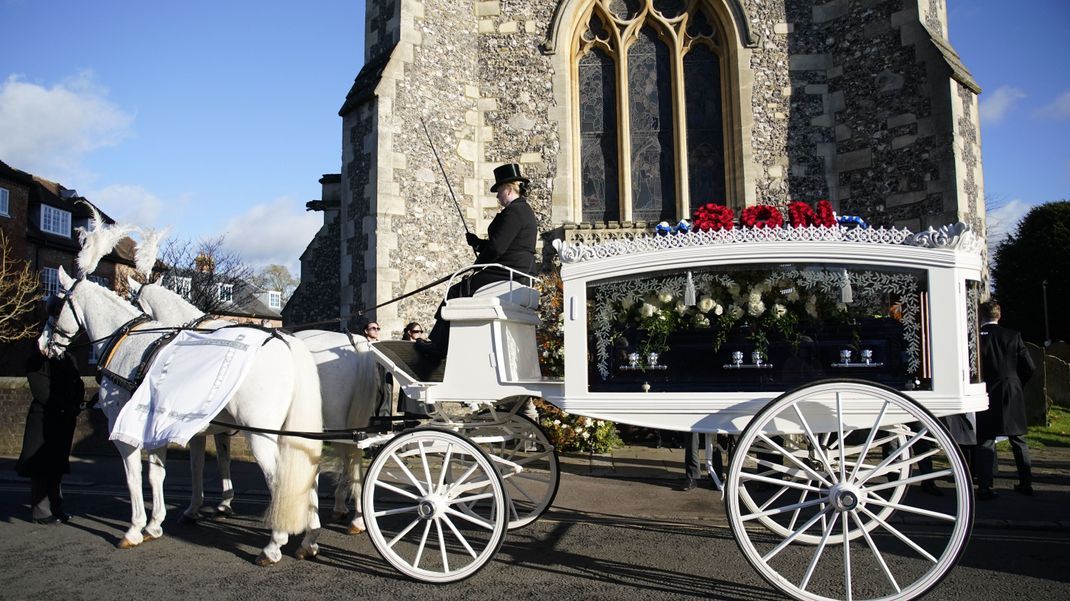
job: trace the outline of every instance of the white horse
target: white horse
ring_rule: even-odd
[[[295,334],[308,348],[316,364],[320,381],[324,428],[331,430],[366,428],[375,409],[378,374],[365,337],[321,330],[306,330]],[[164,324],[176,326],[198,322],[197,328],[212,329],[234,323],[221,320],[197,322],[206,315],[180,295],[158,283],[139,284],[135,279],[128,278],[132,303],[154,319]],[[344,522],[348,514],[347,496],[351,495],[355,505],[355,512],[346,529],[349,534],[358,534],[365,531],[361,503],[363,450],[352,444],[343,443],[332,445],[337,451],[341,465],[335,488],[332,521]],[[198,443],[190,442],[193,497],[183,516],[195,520],[203,502],[204,439],[200,438]],[[224,492],[223,500],[216,510],[229,515],[233,489],[230,481],[229,448],[220,444],[228,445],[225,434],[216,434],[216,450],[224,448],[217,456]]]
[[[291,337],[284,340],[272,338],[259,349],[249,373],[218,419],[239,425],[270,430],[322,431],[322,423],[317,372],[311,357],[304,345]],[[249,444],[271,492],[271,501],[266,520],[272,531],[271,539],[256,561],[261,565],[269,565],[281,560],[281,547],[287,542],[289,534],[306,533],[296,556],[304,558],[318,554],[316,541],[320,527],[317,511],[318,500],[314,487],[322,446],[322,442],[291,436],[247,432]],[[83,329],[100,353],[110,339],[141,314],[115,293],[87,279],[73,279],[60,267],[61,305],[51,307],[50,316],[38,341],[40,351],[48,357],[58,357]],[[131,524],[119,544],[119,548],[129,548],[162,535],[162,524],[166,512],[163,493],[165,447],[150,451],[149,477],[153,496],[152,520],[147,522],[142,492],[140,452],[138,447],[115,441],[124,463],[132,508]],[[113,428],[120,409],[130,398],[130,393],[106,375],[101,382],[99,402]],[[148,322],[137,329],[161,328],[163,324]],[[163,336],[161,332],[141,336]]]

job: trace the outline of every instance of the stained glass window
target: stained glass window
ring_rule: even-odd
[[[685,97],[688,150],[688,188],[690,192],[690,203],[692,208],[710,202],[721,204],[726,202],[723,138],[722,103],[720,81],[720,68],[718,57],[704,44],[695,44],[684,58]]]
[[[651,27],[645,27],[629,51],[628,71],[630,120],[632,195],[633,219],[650,221],[675,220],[676,208],[674,166],[672,106],[672,89],[668,49]]]
[[[597,47],[581,59],[579,67],[582,195],[582,220],[601,222],[619,220],[618,170],[615,67],[612,59]]]

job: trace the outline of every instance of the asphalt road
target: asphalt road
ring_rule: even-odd
[[[587,599],[688,599],[770,600],[783,598],[751,569],[738,549],[725,522],[719,495],[706,489],[684,494],[673,489],[673,481],[609,479],[565,473],[555,508],[529,528],[509,533],[496,559],[468,581],[441,586],[413,582],[393,571],[379,556],[366,536],[346,536],[340,526],[328,526],[320,538],[321,554],[315,561],[301,562],[288,555],[276,566],[261,569],[252,562],[268,538],[257,520],[267,501],[254,483],[239,491],[235,518],[185,527],[174,522],[189,490],[181,486],[182,463],[168,464],[177,485],[168,487],[169,514],[164,537],[131,550],[115,549],[130,516],[125,489],[115,478],[78,478],[79,467],[66,490],[68,507],[77,516],[69,525],[43,526],[26,521],[28,482],[10,479],[0,482],[0,599],[127,600],[212,599],[534,599],[560,601]],[[1070,529],[981,525],[975,532],[958,566],[928,599],[1004,600],[1018,597],[1049,600],[1070,598]],[[293,540],[284,550],[291,555],[297,543]]]

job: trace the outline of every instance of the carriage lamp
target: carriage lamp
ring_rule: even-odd
[[[852,351],[849,349],[844,349],[840,351],[840,359],[843,364],[849,364],[851,360]]]
[[[629,367],[634,368],[639,368],[639,360],[640,354],[633,352],[628,355],[628,361]]]
[[[872,363],[873,355],[873,351],[870,349],[864,349],[860,352],[863,363],[867,364],[867,365]]]
[[[653,367],[658,365],[659,355],[657,352],[650,352],[647,356],[647,362],[649,366]]]
[[[761,351],[756,350],[751,352],[751,357],[752,363],[757,366],[762,365],[763,361],[763,357]]]
[[[743,362],[743,355],[744,355],[742,351],[735,351],[731,353],[732,362],[736,367],[741,366]]]

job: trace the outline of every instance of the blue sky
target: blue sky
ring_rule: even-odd
[[[144,225],[172,227],[173,235],[192,238],[225,234],[229,244],[255,266],[273,262],[295,267],[298,257],[321,222],[319,214],[304,212],[304,202],[320,197],[319,175],[341,170],[341,120],[336,114],[363,61],[363,0],[315,0],[308,2],[269,0],[186,1],[165,3],[135,0],[0,0],[0,22],[7,24],[0,38],[0,161],[77,189],[117,218]],[[1034,204],[1070,197],[1070,73],[1062,64],[1070,55],[1070,1],[1038,0],[1015,3],[993,0],[950,0],[949,37],[980,85],[986,195],[1000,207],[991,220],[1006,229]]]

